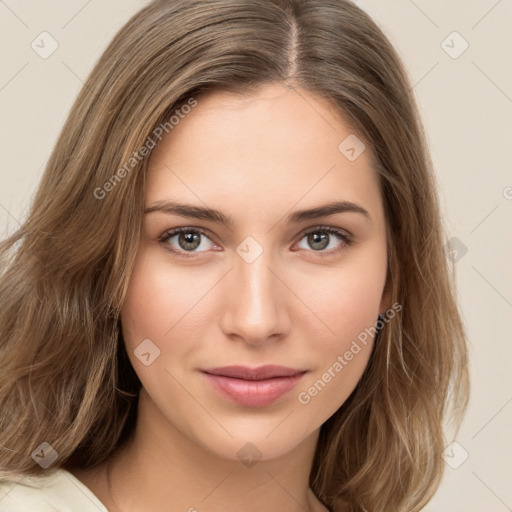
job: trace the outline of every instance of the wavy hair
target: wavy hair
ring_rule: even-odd
[[[457,303],[453,265],[444,256],[445,232],[438,202],[435,178],[425,136],[409,80],[401,60],[381,29],[365,12],[347,0],[155,0],[131,18],[106,48],[78,95],[50,157],[25,222],[0,245],[2,272],[0,278],[0,469],[2,478],[43,472],[30,455],[41,442],[47,442],[59,453],[55,467],[93,467],[109,458],[133,433],[140,382],[125,353],[119,317],[141,235],[146,170],[150,151],[141,151],[162,127],[172,129],[169,119],[207,91],[223,90],[250,96],[264,84],[279,83],[306,90],[330,102],[371,150],[384,201],[388,242],[388,284],[392,301],[403,305],[400,314],[382,328],[367,368],[350,398],[322,425],[309,482],[316,496],[335,512],[345,503],[352,512],[414,512],[422,509],[438,488],[443,472],[444,430],[449,419],[457,430],[467,405],[469,384],[465,330]]]

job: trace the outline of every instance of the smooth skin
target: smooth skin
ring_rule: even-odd
[[[280,512],[328,511],[310,490],[308,481],[320,427],[348,398],[368,365],[373,339],[305,405],[297,396],[312,387],[364,329],[374,326],[378,316],[390,306],[385,288],[387,264],[386,227],[381,193],[369,146],[352,162],[337,148],[353,132],[328,102],[304,90],[272,83],[250,97],[215,91],[198,98],[198,105],[165,136],[151,154],[145,200],[146,210],[168,201],[216,209],[233,219],[231,227],[211,220],[184,217],[161,210],[146,213],[141,243],[121,316],[124,340],[129,358],[142,383],[135,436],[111,463],[89,471],[74,470],[74,474],[90,487],[111,512],[209,511]],[[236,364],[254,367],[273,363],[307,371],[296,388],[266,407],[246,407],[226,400],[213,389],[200,369]],[[294,223],[285,220],[291,213],[341,201],[349,201],[363,207],[370,215],[349,211]],[[146,367],[133,352],[147,338],[159,348],[161,354]],[[259,460],[249,467],[237,455],[249,443],[257,449]],[[236,249],[264,251],[250,263]],[[334,234],[326,234],[322,227],[337,229],[350,237],[350,244]],[[178,227],[193,230],[187,235],[163,236]]]

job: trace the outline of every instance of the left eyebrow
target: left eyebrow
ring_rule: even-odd
[[[217,210],[209,208],[187,204],[182,204],[172,201],[159,201],[144,210],[145,214],[157,211],[175,215],[203,220],[207,220],[229,226],[233,226],[234,222],[232,218]],[[322,218],[339,213],[352,212],[364,215],[368,220],[373,221],[368,211],[360,205],[347,201],[342,201],[338,202],[333,202],[310,209],[294,211],[286,217],[286,222],[290,224],[297,224],[309,220]]]
[[[360,205],[347,201],[340,201],[326,204],[312,209],[302,210],[296,211],[286,217],[286,221],[289,223],[299,223],[304,221],[326,217],[338,213],[353,212],[363,214],[368,220],[373,221],[368,211]]]

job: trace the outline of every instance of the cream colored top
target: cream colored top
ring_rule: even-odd
[[[107,508],[102,504],[92,491],[67,470],[58,468],[52,476],[43,475],[36,477],[27,477],[14,481],[0,481],[0,512],[108,512]]]

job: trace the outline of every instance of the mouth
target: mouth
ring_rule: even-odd
[[[246,407],[263,407],[272,403],[293,389],[307,371],[273,365],[252,368],[241,366],[230,366],[218,368],[210,368],[202,370],[211,386],[225,399]]]

